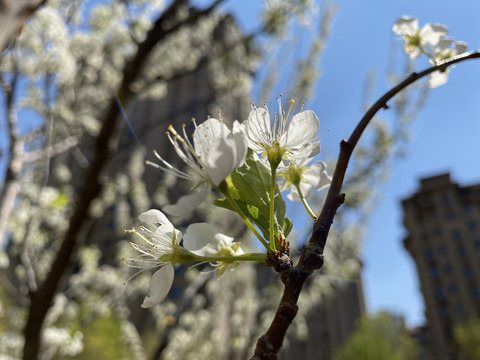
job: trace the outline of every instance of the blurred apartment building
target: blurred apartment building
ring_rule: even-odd
[[[425,359],[451,360],[456,358],[453,341],[453,327],[473,317],[480,317],[480,184],[463,187],[451,181],[449,173],[436,176],[422,179],[420,189],[410,197],[402,201],[404,212],[404,224],[409,233],[403,244],[415,261],[426,308],[427,332],[423,337],[427,336],[431,353],[430,357],[425,355]]]

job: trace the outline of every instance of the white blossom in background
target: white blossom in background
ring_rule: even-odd
[[[37,77],[47,73],[54,74],[59,85],[71,84],[77,69],[74,57],[69,48],[69,44],[70,40],[68,32],[68,27],[59,13],[58,10],[51,7],[42,7],[31,22],[23,30],[19,38],[21,43],[20,54],[22,60],[20,63],[20,70],[27,76]]]
[[[277,171],[279,188],[282,192],[290,189],[290,193],[286,196],[292,201],[301,201],[301,199],[296,188],[295,183],[297,181],[303,196],[307,198],[313,189],[319,191],[326,188],[330,185],[332,177],[327,172],[325,163],[321,161],[316,162],[309,166],[307,166],[305,161],[301,162],[295,162],[291,161],[288,165],[280,167]]]
[[[125,258],[124,262],[129,266],[142,269],[148,269],[160,267],[152,276],[150,283],[149,296],[145,297],[142,307],[148,308],[162,301],[167,295],[173,282],[174,276],[174,270],[171,259],[182,238],[182,233],[174,227],[162,212],[152,209],[139,215],[139,220],[149,225],[152,229],[145,227],[139,227],[138,230],[134,229],[128,231],[139,235],[142,240],[139,242],[133,242],[129,243],[140,256],[133,258]]]
[[[220,233],[212,226],[207,223],[190,224],[184,235],[184,247],[191,252],[200,256],[231,256],[240,255],[244,253],[240,246],[240,242],[234,242],[234,238],[228,236]],[[220,261],[217,265],[217,275],[221,275],[226,269],[228,265],[238,266],[238,262],[230,262]]]
[[[435,65],[440,62],[448,59],[463,53],[467,51],[467,44],[461,41],[457,42],[451,38],[446,38],[441,40],[434,49],[434,54],[435,58],[430,60],[431,63]],[[443,71],[439,71],[433,72],[430,76],[428,81],[428,85],[431,89],[439,86],[445,84],[448,76],[449,68],[447,68]]]
[[[168,137],[179,157],[194,171],[192,175],[175,168],[155,152],[162,164],[147,163],[151,165],[173,174],[178,177],[191,181],[193,193],[180,197],[176,204],[165,206],[163,211],[174,216],[184,216],[190,214],[198,205],[204,201],[210,192],[212,187],[220,185],[231,173],[236,168],[243,165],[247,151],[247,140],[243,129],[239,123],[235,120],[232,131],[222,122],[214,118],[210,118],[198,126],[194,122],[195,128],[192,145],[183,127],[183,139],[170,125]]]
[[[278,99],[279,107],[279,112],[275,114],[275,117],[272,124],[267,108],[254,108],[250,113],[247,120],[243,124],[246,130],[248,138],[248,144],[251,149],[267,157],[270,149],[275,146],[279,146],[286,158],[300,160],[311,158],[320,152],[320,142],[316,141],[316,136],[319,126],[319,120],[313,111],[309,110],[303,111],[290,118],[290,109],[287,114],[283,111],[280,99]]]
[[[42,336],[42,340],[49,349],[54,350],[60,355],[65,356],[74,356],[81,353],[83,350],[83,333],[77,330],[72,334],[70,330],[64,328],[52,327],[48,327],[43,331]]]
[[[443,25],[426,23],[420,30],[418,23],[418,19],[410,17],[404,16],[396,20],[392,29],[394,33],[402,36],[405,42],[405,50],[412,60],[423,54],[427,52],[426,46],[436,46],[443,37],[448,33],[448,29]]]

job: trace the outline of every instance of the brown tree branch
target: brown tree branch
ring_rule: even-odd
[[[436,71],[444,71],[451,65],[470,59],[480,58],[480,51],[475,51],[456,56],[429,68],[419,73],[413,73],[403,81],[383,95],[365,114],[353,131],[348,141],[343,140],[340,144],[340,152],[331,183],[321,214],[314,223],[312,234],[307,244],[302,248],[300,260],[295,268],[284,262],[285,257],[278,257],[272,260],[277,264],[276,268],[280,273],[281,279],[284,284],[284,291],[272,323],[266,333],[258,340],[253,358],[257,360],[261,359],[270,360],[277,359],[277,355],[282,345],[287,330],[296,315],[298,309],[297,301],[305,281],[314,271],[320,269],[323,265],[323,253],[331,225],[338,209],[344,201],[345,195],[341,191],[345,175],[350,158],[362,134],[376,113],[383,108],[388,109],[387,102],[410,84]]]
[[[99,195],[102,188],[101,173],[105,167],[109,158],[116,152],[118,141],[118,136],[116,136],[120,111],[117,103],[116,96],[112,96],[102,121],[102,127],[95,143],[94,157],[86,172],[82,189],[77,200],[77,205],[71,217],[67,231],[46,279],[39,287],[37,292],[31,294],[31,301],[29,309],[29,316],[24,330],[25,340],[23,355],[23,359],[33,360],[38,357],[40,346],[40,336],[45,317],[65,275],[77,244],[80,240],[87,224],[90,206],[93,200]],[[184,19],[178,20],[176,16],[179,8],[187,4],[188,0],[175,0],[171,4],[156,21],[143,42],[139,44],[137,51],[133,58],[125,65],[122,82],[116,94],[125,105],[132,98],[131,84],[136,80],[140,73],[143,65],[156,44],[175,32],[183,26],[187,26],[195,23],[201,18],[211,13],[223,0],[216,0],[208,8],[200,10],[189,8],[188,16]]]

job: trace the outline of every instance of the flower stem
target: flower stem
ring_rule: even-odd
[[[245,254],[228,256],[199,256],[198,262],[199,261],[219,262],[224,261],[228,262],[239,261],[248,261],[265,262],[267,257],[267,255],[263,253],[249,253]]]
[[[315,221],[317,218],[316,216],[308,204],[298,184],[295,184],[298,194],[305,208],[313,220]]]
[[[272,250],[276,251],[276,241],[274,237],[274,204],[275,197],[276,175],[276,167],[272,166],[271,166],[271,182],[270,195],[269,218],[269,234],[270,246],[274,249]]]

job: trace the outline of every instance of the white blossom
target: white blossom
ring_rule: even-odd
[[[268,156],[268,150],[277,144],[285,152],[284,155],[288,158],[301,160],[311,158],[320,152],[320,141],[315,141],[317,131],[319,127],[319,120],[313,111],[307,110],[299,113],[290,118],[290,110],[286,115],[282,108],[280,98],[279,101],[279,112],[275,114],[273,125],[266,108],[254,108],[250,113],[247,120],[244,123],[247,133],[249,147],[256,152]]]
[[[220,233],[212,226],[207,223],[190,224],[184,235],[184,240],[183,244],[186,249],[197,255],[206,257],[211,256],[226,257],[244,254],[239,242],[234,242],[234,238],[228,236]],[[236,266],[239,264],[235,261],[221,261],[217,264],[217,275],[221,275],[229,264]]]
[[[189,139],[183,127],[184,139],[170,125],[168,137],[179,157],[193,170],[193,174],[189,174],[174,167],[162,158],[155,152],[156,157],[161,161],[161,165],[152,163],[149,164],[171,173],[181,178],[187,179],[193,183],[192,189],[193,193],[181,197],[175,205],[164,206],[164,212],[174,216],[183,216],[188,214],[196,207],[205,200],[213,186],[219,186],[231,173],[234,169],[244,164],[247,150],[247,140],[241,125],[236,121],[233,126],[233,131],[229,130],[225,124],[215,118],[210,118],[198,126],[194,123],[196,128],[193,135],[193,145]]]
[[[182,238],[182,233],[173,226],[163,213],[158,210],[152,209],[139,215],[138,219],[154,228],[141,227],[137,230],[133,229],[128,231],[134,233],[139,234],[142,240],[141,242],[130,242],[131,246],[141,255],[135,258],[127,258],[123,260],[128,266],[145,269],[160,267],[152,276],[150,283],[149,296],[145,297],[142,307],[148,308],[162,301],[167,295],[173,282],[174,276],[174,269],[171,260],[175,250]]]
[[[319,191],[329,186],[332,178],[327,172],[325,163],[321,161],[318,161],[309,166],[304,165],[305,162],[290,162],[288,166],[284,166],[278,169],[278,174],[279,178],[278,183],[280,191],[285,191],[290,189],[290,193],[286,196],[292,201],[302,201],[298,193],[296,186],[292,186],[298,181],[298,185],[304,198],[307,198],[313,189]]]
[[[420,30],[418,23],[418,19],[405,16],[396,20],[392,28],[393,32],[402,36],[405,42],[405,50],[412,60],[416,58],[423,52],[427,52],[425,48],[427,45],[436,46],[443,37],[448,33],[448,29],[443,25],[426,23]]]
[[[456,42],[451,38],[446,38],[441,40],[434,49],[434,54],[435,58],[429,61],[434,65],[440,62],[448,59],[463,53],[467,50],[467,44],[464,42]],[[431,89],[437,87],[446,83],[449,70],[447,67],[444,71],[437,71],[432,73],[429,78],[428,85]]]

